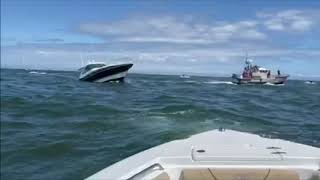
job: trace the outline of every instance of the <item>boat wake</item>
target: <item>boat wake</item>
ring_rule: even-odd
[[[183,82],[187,83],[199,83],[199,82],[192,80],[188,80]]]
[[[31,74],[42,74],[43,75],[48,73],[44,72],[33,71],[28,72]]]
[[[263,85],[272,86],[284,86],[286,84],[274,84],[270,83],[266,83]]]
[[[225,84],[234,85],[238,85],[230,81],[210,81],[208,82],[204,82],[207,84]]]

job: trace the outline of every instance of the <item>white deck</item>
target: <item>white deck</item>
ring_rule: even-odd
[[[163,172],[167,173],[171,179],[179,179],[183,169],[194,168],[217,168],[224,169],[229,168],[233,169],[237,168],[252,169],[290,169],[298,171],[301,179],[308,179],[313,173],[319,173],[320,165],[320,149],[318,148],[277,139],[267,139],[256,135],[229,130],[222,131],[214,130],[194,135],[187,139],[173,141],[155,147],[129,157],[102,170],[87,179],[149,179]],[[305,173],[310,171],[311,174]]]

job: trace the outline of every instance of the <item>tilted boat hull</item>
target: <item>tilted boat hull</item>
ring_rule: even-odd
[[[93,82],[100,82],[119,81],[123,81],[127,74],[127,71],[134,65],[132,64],[122,64],[120,65],[108,66],[100,68],[88,73],[81,76],[80,76],[79,80]]]

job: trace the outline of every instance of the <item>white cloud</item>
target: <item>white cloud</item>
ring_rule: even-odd
[[[273,13],[258,13],[256,17],[249,19],[230,22],[221,22],[212,20],[207,22],[197,22],[195,18],[190,18],[186,19],[169,16],[149,17],[132,17],[128,19],[119,21],[99,23],[82,23],[79,28],[81,32],[97,36],[104,39],[109,42],[121,42],[142,43],[146,42],[161,43],[192,44],[208,44],[227,43],[237,41],[259,41],[266,40],[268,36],[265,30],[302,32],[310,30],[315,23],[315,18],[311,16],[308,11],[292,10],[286,10]]]
[[[125,42],[147,42],[170,43],[189,43],[200,44],[221,43],[233,40],[261,40],[266,38],[265,34],[257,30],[257,22],[253,21],[243,21],[227,23],[223,23],[223,24],[215,22],[211,24],[198,23],[193,21],[181,19],[180,20],[176,18],[167,16],[168,17],[148,18],[135,18],[118,22],[106,23],[88,23],[80,25],[80,30],[85,33],[89,33],[109,40]]]
[[[186,19],[169,16],[149,17],[132,17],[128,19],[119,21],[99,23],[86,23],[80,24],[79,28],[81,32],[97,36],[109,41],[118,42],[130,42],[141,43],[145,42],[164,43],[191,44],[210,44],[225,43],[237,41],[255,41],[267,39],[266,29],[276,31],[287,31],[302,32],[310,30],[315,23],[315,18],[312,17],[308,11],[292,10],[285,10],[273,13],[258,13],[256,17],[252,17],[251,19],[228,22],[211,21],[204,23],[197,22],[195,18],[190,18]]]
[[[68,68],[78,68],[81,64],[80,54],[84,54],[84,59],[93,59],[110,63],[132,61],[135,65],[131,72],[139,72],[162,73],[168,69],[174,70],[178,73],[184,70],[188,72],[202,73],[204,72],[208,74],[218,72],[230,74],[241,69],[245,51],[249,51],[249,55],[259,62],[268,62],[275,64],[282,61],[282,65],[288,66],[289,72],[299,68],[301,64],[289,66],[291,62],[303,61],[305,65],[315,63],[319,64],[320,51],[315,48],[311,49],[300,49],[296,48],[306,43],[303,35],[299,43],[288,36],[277,39],[272,38],[275,32],[281,32],[293,31],[302,33],[314,27],[316,23],[316,18],[308,16],[306,12],[290,10],[273,13],[261,13],[254,17],[231,22],[223,21],[197,22],[195,18],[187,19],[182,19],[167,16],[163,17],[131,18],[126,20],[103,23],[87,23],[79,25],[81,32],[99,37],[105,43],[51,43],[17,44],[16,46],[2,47],[1,59],[3,64],[21,64],[21,55],[24,55],[31,65],[39,67],[40,63],[43,67]],[[309,65],[307,73],[312,74],[319,74],[317,70],[309,70],[317,65]],[[281,42],[287,40],[297,43],[295,47]],[[276,31],[270,34],[270,30]]]
[[[305,12],[298,10],[284,10],[286,11],[282,11],[275,13],[258,13],[258,15],[257,16],[263,19],[264,19],[264,24],[266,28],[270,30],[281,31],[292,31],[301,32],[310,30],[312,26],[314,23],[312,18],[308,16]]]
[[[165,37],[167,38],[159,37],[128,37],[124,38],[119,38],[115,41],[124,42],[147,42],[170,43],[184,43],[201,44],[206,44],[213,43],[212,41],[203,39],[197,39],[179,38],[171,38]]]

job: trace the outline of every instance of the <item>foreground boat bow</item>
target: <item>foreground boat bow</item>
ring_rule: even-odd
[[[319,178],[320,160],[320,149],[315,147],[295,143],[278,139],[270,139],[259,137],[261,136],[230,130],[214,130],[192,136],[186,139],[174,141],[160,145],[129,157],[104,169],[88,178],[89,179],[139,179],[170,180],[205,179],[219,180],[224,179],[244,179],[281,180],[312,179]]]

